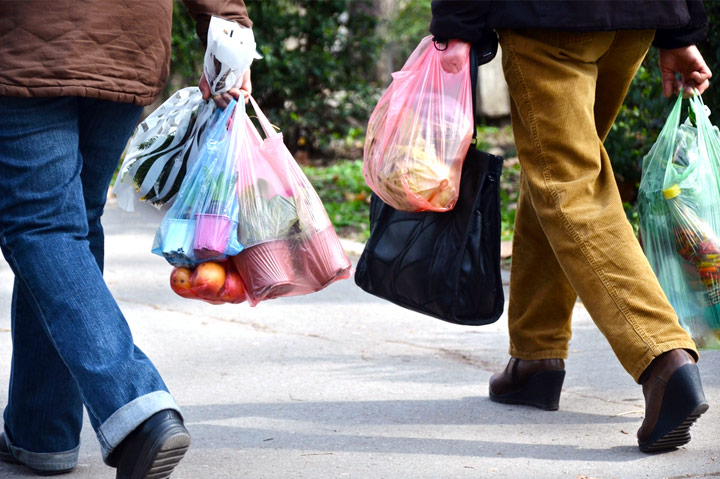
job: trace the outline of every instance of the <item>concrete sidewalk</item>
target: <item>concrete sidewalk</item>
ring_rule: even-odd
[[[486,393],[489,376],[505,367],[508,345],[505,317],[491,326],[460,327],[407,311],[362,292],[350,279],[308,296],[272,300],[251,308],[247,304],[215,306],[178,297],[168,288],[169,264],[149,252],[156,226],[110,204],[105,217],[107,237],[106,278],[132,328],[137,343],[156,364],[184,412],[194,442],[173,479],[245,478],[355,478],[359,479],[444,478],[597,478],[689,478],[720,477],[720,351],[702,351],[700,367],[710,409],[692,429],[692,443],[668,454],[648,455],[638,452],[635,434],[642,420],[644,405],[640,387],[626,374],[581,304],[576,306],[570,358],[559,412],[490,403]],[[9,319],[12,275],[4,261],[0,265],[0,407],[5,407],[11,350]],[[70,477],[81,479],[115,478],[113,470],[103,466],[94,433],[86,419],[78,469]],[[34,477],[24,468],[0,463],[0,479]]]

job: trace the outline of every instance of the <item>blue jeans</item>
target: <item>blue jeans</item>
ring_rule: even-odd
[[[111,177],[142,108],[133,105],[76,97],[42,98],[35,99],[0,97],[0,247],[15,276],[11,316],[13,349],[8,403],[4,413],[4,430],[9,447],[15,458],[34,468],[44,470],[68,469],[76,465],[84,405],[102,448],[104,460],[127,435],[148,417],[163,409],[178,409],[152,362],[134,344],[130,329],[103,279],[104,234],[100,221]]]

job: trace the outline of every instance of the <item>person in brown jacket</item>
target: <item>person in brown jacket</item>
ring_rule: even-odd
[[[179,463],[191,442],[177,405],[151,361],[135,346],[128,324],[103,280],[104,237],[100,221],[111,177],[143,107],[155,101],[168,79],[173,0],[126,0],[122,2],[58,0],[7,0],[0,2],[0,247],[15,276],[11,313],[13,347],[9,394],[0,435],[0,460],[23,464],[41,476],[70,472],[77,464],[84,405],[101,446],[104,462],[117,470],[116,478],[167,478]],[[215,15],[252,27],[242,0],[183,0],[196,22],[198,36],[205,41],[210,18]],[[206,98],[211,95],[203,78],[200,84]],[[228,96],[215,100],[221,106],[228,102]],[[250,89],[248,74],[242,87]],[[237,98],[240,90],[230,91]]]

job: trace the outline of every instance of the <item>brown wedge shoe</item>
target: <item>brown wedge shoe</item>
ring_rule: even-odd
[[[641,378],[641,382],[646,405],[643,423],[637,433],[639,447],[642,452],[655,452],[669,450],[688,443],[691,439],[689,430],[692,425],[709,407],[704,395],[700,379],[699,371],[692,356],[684,349],[674,349],[655,358]]]
[[[490,399],[495,402],[509,404],[527,405],[546,410],[557,410],[559,406],[559,400],[565,375],[563,359],[525,360],[511,358],[503,372],[492,376],[490,380],[489,391]]]

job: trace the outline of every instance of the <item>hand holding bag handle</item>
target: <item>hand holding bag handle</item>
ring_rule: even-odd
[[[395,210],[373,195],[370,216],[371,234],[356,268],[355,281],[363,290],[401,306],[449,322],[466,325],[480,325],[494,322],[502,315],[504,304],[504,293],[500,268],[500,223],[499,177],[503,159],[470,147],[463,165],[459,197],[454,209],[446,212],[426,212],[414,213]],[[470,68],[474,96],[477,77],[477,67]],[[473,47],[470,60],[477,65],[477,53]]]

